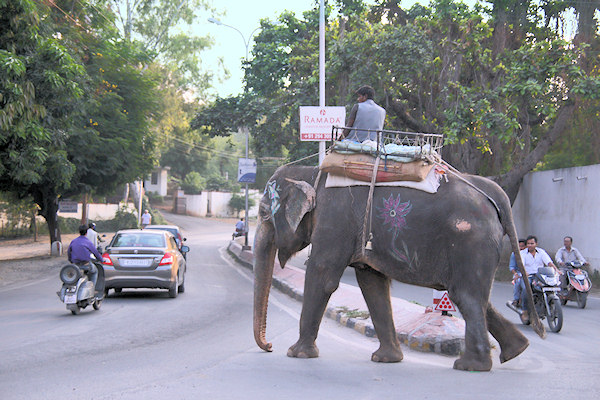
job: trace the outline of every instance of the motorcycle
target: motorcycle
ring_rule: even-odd
[[[550,267],[540,267],[532,279],[531,286],[533,294],[534,306],[537,313],[542,321],[545,317],[551,331],[557,333],[562,329],[563,321],[563,314],[560,300],[557,294],[560,290],[560,282],[559,275],[556,275],[554,269]],[[524,318],[523,314],[524,310],[510,301],[505,304],[511,309],[520,315],[522,323],[528,325],[530,322]]]
[[[564,271],[566,275],[566,284],[559,293],[560,300],[562,305],[566,305],[569,300],[577,302],[578,308],[583,309],[586,307],[588,293],[592,287],[592,283],[586,271],[582,269],[582,263],[578,261],[572,261],[566,263]]]
[[[88,278],[89,266],[81,267],[74,264],[66,264],[61,270],[59,275],[63,284],[60,290],[57,294],[61,301],[66,304],[66,308],[71,311],[71,313],[75,315],[79,314],[81,309],[85,309],[88,305],[92,305],[95,310],[99,310],[104,296],[104,271],[100,263],[94,261],[94,264],[98,270],[98,275],[96,285]]]

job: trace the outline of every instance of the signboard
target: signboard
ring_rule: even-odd
[[[59,212],[68,213],[77,213],[78,211],[78,203],[74,201],[59,201]]]
[[[434,310],[439,311],[457,311],[449,297],[447,291],[440,291],[434,290],[433,301],[434,306]]]
[[[307,106],[300,106],[300,141],[328,141],[332,140],[332,126],[345,126],[346,111],[344,107],[329,107]]]
[[[256,178],[256,174],[257,164],[255,159],[240,158],[238,165],[238,182],[243,183],[255,183]]]

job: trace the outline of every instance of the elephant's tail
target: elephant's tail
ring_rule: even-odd
[[[523,279],[527,279],[527,274],[521,257],[520,256],[520,250],[518,246],[518,238],[510,204],[508,197],[501,187],[498,186],[499,192],[502,198],[497,200],[499,215],[505,234],[509,236],[512,251],[515,255],[515,260],[518,268],[522,275]],[[531,306],[529,312],[529,317],[534,331],[542,338],[546,339],[546,331],[535,309],[535,307]],[[525,284],[528,304],[533,305],[534,303],[532,290],[530,284]]]
[[[461,178],[466,179],[470,182],[471,186],[476,186],[479,191],[485,194],[495,207],[505,234],[509,236],[512,251],[515,255],[515,259],[518,268],[524,278],[527,279],[527,275],[521,257],[519,256],[520,252],[518,245],[518,239],[509,198],[503,189],[496,183],[488,179],[476,176],[471,175]],[[542,338],[546,338],[546,331],[534,307],[530,307],[529,314],[531,324],[535,332]],[[526,290],[528,304],[534,304],[532,291],[530,285],[524,285]]]

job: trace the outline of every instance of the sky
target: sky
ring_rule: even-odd
[[[240,33],[231,28],[221,25],[210,23],[206,20],[212,16],[203,12],[198,25],[194,29],[194,33],[200,35],[209,35],[215,40],[212,48],[204,52],[202,58],[203,68],[215,72],[219,70],[219,58],[223,57],[223,64],[230,72],[230,78],[220,83],[216,76],[213,84],[214,88],[209,93],[225,97],[242,93],[242,63],[246,52],[244,42]],[[223,23],[237,28],[248,42],[250,51],[253,43],[249,37],[255,29],[259,27],[261,19],[266,18],[274,20],[285,10],[294,12],[298,17],[302,17],[302,12],[310,10],[317,0],[213,0],[214,7],[222,14],[213,16]],[[406,0],[402,2],[402,7],[410,7],[417,0]],[[374,2],[366,0],[367,5]]]

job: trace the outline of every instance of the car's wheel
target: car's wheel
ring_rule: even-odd
[[[105,298],[108,297],[109,290],[110,290],[109,288],[105,288],[104,291],[104,296]]]
[[[178,292],[180,293],[184,293],[185,291],[185,275],[182,277],[184,277],[183,281],[178,287]]]
[[[587,292],[583,293],[582,292],[578,292],[576,293],[577,297],[577,300],[578,308],[583,309],[586,307],[588,293]]]
[[[178,294],[178,276],[176,276],[176,280],[173,285],[169,288],[169,297],[172,298],[176,298]]]
[[[102,300],[95,300],[93,304],[94,311],[95,310],[99,310],[101,307]]]
[[[549,314],[547,318],[548,325],[551,331],[557,333],[561,330],[563,323],[563,317],[562,308],[558,301],[550,300],[548,305],[549,310]]]

